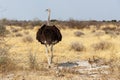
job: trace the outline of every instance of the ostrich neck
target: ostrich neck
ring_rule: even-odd
[[[48,12],[48,20],[47,24],[50,25],[50,12]]]

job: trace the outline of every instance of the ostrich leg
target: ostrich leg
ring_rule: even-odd
[[[53,58],[53,44],[51,44],[50,49],[51,52],[50,59],[51,64],[53,61],[52,62]]]
[[[46,55],[48,62],[49,67],[48,65],[49,68],[51,64],[49,56],[49,45],[46,44],[45,46],[46,48]]]
[[[48,61],[49,69],[50,67],[52,62],[53,56],[53,45],[47,45],[46,43],[45,47],[46,45],[46,56]]]

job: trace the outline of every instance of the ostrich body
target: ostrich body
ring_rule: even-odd
[[[60,41],[62,40],[62,36],[59,29],[54,25],[52,26],[49,25],[50,17],[50,10],[47,12],[49,12],[48,17],[48,21],[47,25],[45,24],[39,29],[36,35],[36,39],[42,44],[45,45],[46,49],[46,54],[48,61],[48,62],[49,68],[52,62],[53,56],[53,45],[54,45]]]

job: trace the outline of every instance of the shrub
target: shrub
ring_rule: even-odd
[[[112,58],[109,62],[110,69],[109,67],[110,74],[110,78],[113,78],[115,80],[120,80],[120,58],[115,58],[115,56],[113,60]],[[108,75],[107,77],[109,77]]]
[[[73,33],[75,34],[74,35],[78,37],[84,35],[84,33],[79,31],[77,31]]]
[[[30,36],[26,36],[23,38],[23,42],[33,42],[33,38]]]
[[[101,41],[101,42],[90,45],[94,48],[95,52],[97,50],[104,50],[109,49],[112,45],[112,43],[104,41]]]
[[[29,31],[24,31],[24,34],[28,35],[29,33]]]
[[[72,42],[71,45],[71,49],[75,50],[76,51],[84,51],[85,49],[84,45],[77,42]]]
[[[0,36],[5,36],[8,32],[5,27],[4,25],[0,24]]]
[[[15,36],[17,37],[21,37],[24,36],[20,33],[16,33]]]
[[[15,69],[15,64],[14,63],[9,56],[9,53],[8,55],[10,48],[10,46],[6,44],[4,40],[2,40],[4,39],[0,40],[0,71],[3,72],[7,72]]]
[[[36,56],[34,55],[30,52],[28,56],[29,60],[29,65],[30,69],[36,70],[37,68],[38,70],[38,64],[37,63]]]
[[[13,28],[12,27],[12,32],[16,33],[17,32],[20,30]]]

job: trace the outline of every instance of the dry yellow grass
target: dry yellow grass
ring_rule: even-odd
[[[93,56],[94,55],[108,59],[110,59],[111,55],[116,55],[116,57],[120,57],[119,53],[120,49],[119,50],[120,45],[118,44],[120,44],[119,39],[120,41],[120,36],[118,36],[115,38],[110,37],[110,36],[105,34],[102,36],[94,36],[90,29],[86,29],[82,30],[72,29],[61,29],[61,32],[63,37],[62,41],[55,45],[54,48],[54,62],[60,62],[69,61],[73,60],[72,61],[84,59],[88,59],[88,58]],[[8,36],[10,37],[6,37],[6,40],[8,44],[13,45],[13,46],[10,51],[11,57],[15,59],[19,59],[21,61],[27,61],[28,55],[30,52],[37,56],[37,60],[38,62],[42,62],[46,61],[45,53],[45,49],[44,45],[41,45],[36,39],[36,34],[38,27],[36,29],[36,26],[33,30],[29,29],[25,30],[22,29],[22,30],[18,27],[19,31],[20,29],[19,34],[20,32],[23,36],[21,37],[9,36],[16,33],[10,32],[12,33]],[[110,48],[106,50],[102,50],[94,51],[94,49],[90,46],[93,44],[101,42],[102,41],[110,42],[112,44]],[[84,45],[86,49],[85,51],[79,52],[72,50],[70,46],[72,42],[78,42]],[[33,38],[33,41],[31,42],[24,42],[22,39],[28,35]],[[75,31],[80,31],[84,33],[85,33],[85,35],[80,37],[76,37],[74,34]],[[11,31],[10,25],[8,28],[9,31]],[[29,32],[29,34],[25,34],[24,32]],[[17,29],[18,28],[14,27],[15,28]],[[12,27],[13,29],[13,26]]]
[[[95,36],[94,33],[91,32],[94,30],[99,31],[101,30],[91,29],[84,29],[80,30],[76,29],[61,29],[62,37],[63,37],[61,42],[60,42],[54,46],[54,55],[53,62],[56,63],[71,61],[85,60],[89,60],[87,59],[90,58],[94,56],[99,56],[97,57],[106,58],[104,59],[109,60],[114,57],[115,58],[120,58],[120,37],[119,35],[116,37],[115,38],[110,36],[110,35],[105,34],[101,36]],[[19,66],[23,68],[24,69],[29,69],[29,55],[32,54],[35,58],[39,66],[42,63],[46,63],[47,61],[45,53],[45,46],[40,44],[36,39],[36,33],[38,29],[38,27],[34,27],[34,29],[22,29],[21,27],[9,26],[7,28],[8,31],[9,29],[10,33],[5,39],[6,40],[6,44],[8,44],[12,46],[10,50],[9,51],[9,57],[17,63],[17,66]],[[105,41],[111,43],[110,48],[103,50],[94,50],[94,48],[90,45],[96,44],[103,41]],[[72,49],[71,48],[71,43],[73,42],[77,42],[84,45],[85,46],[85,50],[81,51],[76,51]],[[77,31],[80,31],[86,34],[80,37],[76,37],[73,33]],[[32,38],[32,42],[27,42],[23,40],[26,36],[30,36]],[[12,30],[13,28],[19,30],[16,32],[13,32]],[[23,35],[21,36],[16,36],[17,33],[19,33]],[[42,80],[47,79],[49,78],[45,78]],[[41,77],[42,79],[42,76]]]

